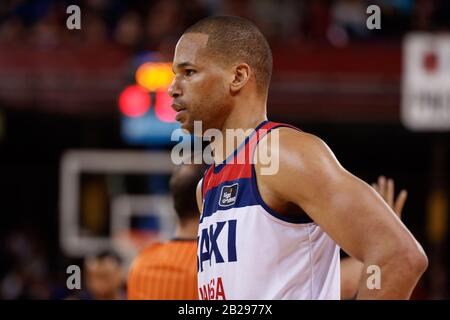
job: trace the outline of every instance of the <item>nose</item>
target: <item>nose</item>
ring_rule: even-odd
[[[169,85],[168,93],[170,97],[175,98],[179,97],[182,93],[182,92],[177,82],[176,77],[172,82],[170,86]]]

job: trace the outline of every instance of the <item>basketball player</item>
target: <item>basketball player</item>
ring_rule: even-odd
[[[250,21],[236,17],[211,17],[202,20],[187,29],[177,43],[173,63],[175,77],[169,89],[177,119],[185,130],[194,133],[194,121],[201,121],[203,134],[207,129],[219,129],[223,134],[210,143],[214,154],[214,161],[198,185],[198,201],[201,214],[198,235],[198,286],[200,299],[340,299],[340,270],[339,247],[363,264],[363,271],[372,265],[379,268],[382,287],[373,290],[366,285],[368,274],[363,273],[358,288],[358,299],[408,299],[418,280],[428,265],[428,260],[421,246],[375,190],[343,168],[325,143],[319,138],[288,125],[267,121],[266,104],[272,68],[272,59],[270,47],[261,32]],[[226,130],[253,129],[232,153],[224,152],[227,140]],[[264,166],[255,159],[262,145],[268,148],[267,153],[278,160],[279,166],[275,173],[263,174]],[[250,161],[235,163],[242,153],[252,155]],[[279,141],[273,146],[271,141]]]
[[[175,209],[179,220],[176,232],[175,238],[167,242],[154,244],[143,250],[135,259],[130,270],[128,280],[128,299],[139,300],[198,300],[196,253],[199,214],[196,201],[196,185],[205,170],[205,165],[191,165],[183,165],[177,168],[172,175],[170,182],[170,190],[173,197]]]

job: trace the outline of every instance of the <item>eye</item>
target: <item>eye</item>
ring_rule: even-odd
[[[185,75],[189,77],[190,76],[192,76],[195,72],[195,70],[191,69],[185,69]]]

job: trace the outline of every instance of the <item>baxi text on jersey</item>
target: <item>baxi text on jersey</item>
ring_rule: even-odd
[[[198,272],[204,272],[205,263],[210,266],[214,263],[235,262],[237,261],[236,241],[236,232],[237,220],[224,221],[220,221],[212,224],[205,228],[202,228],[198,241],[198,256],[197,258]]]

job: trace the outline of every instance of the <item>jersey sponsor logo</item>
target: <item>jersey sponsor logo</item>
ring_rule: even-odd
[[[219,277],[216,279],[211,279],[209,283],[200,287],[199,288],[199,296],[201,300],[226,300],[226,298],[222,279],[223,278]]]
[[[237,220],[222,221],[212,224],[207,227],[202,229],[198,241],[198,249],[197,264],[199,273],[204,271],[204,263],[209,262],[210,267],[214,263],[234,262],[237,261],[236,240],[236,230]],[[221,241],[222,247],[219,246],[219,240],[218,242],[219,236],[226,237],[225,241]],[[228,231],[224,231],[226,225]],[[224,260],[224,253],[226,253],[226,256]],[[224,246],[226,243],[226,249]]]
[[[219,205],[223,207],[231,206],[235,204],[236,202],[239,185],[240,184],[236,183],[231,185],[222,187],[221,192],[219,199]]]

